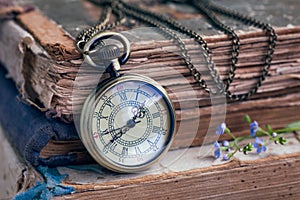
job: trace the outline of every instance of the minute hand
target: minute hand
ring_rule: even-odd
[[[128,120],[126,125],[118,129],[119,130],[120,130],[117,134],[113,136],[113,138],[109,141],[112,143],[116,140],[118,139],[132,128],[137,124],[141,122],[142,121],[136,121],[133,119],[129,120]]]

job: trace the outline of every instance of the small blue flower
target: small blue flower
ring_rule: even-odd
[[[224,134],[226,128],[226,124],[224,122],[222,123],[217,127],[216,132],[217,135],[221,135]]]
[[[223,157],[223,161],[225,161],[229,160],[229,158],[228,154],[224,154]]]
[[[255,136],[256,132],[257,132],[259,127],[257,126],[259,126],[257,122],[255,121],[251,123],[250,126],[250,136],[253,137]]]
[[[215,140],[214,146],[216,149],[220,149],[220,145],[217,140],[216,142]]]
[[[228,141],[226,140],[225,139],[222,143],[222,146],[225,147],[229,147],[230,145]]]
[[[220,144],[216,141],[214,144],[215,149],[214,154],[214,155],[217,160],[220,156],[221,154]]]
[[[257,149],[257,153],[259,154],[263,151],[266,151],[267,149],[265,145],[264,140],[257,137],[256,136],[255,143],[254,142],[253,147]]]
[[[277,137],[277,133],[275,132],[274,132],[271,134],[273,138],[276,138]]]

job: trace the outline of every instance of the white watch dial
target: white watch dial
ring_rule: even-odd
[[[87,137],[90,139],[84,140],[93,143],[91,153],[93,157],[103,165],[115,171],[129,172],[138,171],[147,168],[160,158],[163,153],[166,152],[169,147],[174,134],[175,124],[175,114],[171,103],[164,89],[151,79],[136,75],[130,76],[122,76],[108,83],[96,93],[96,97],[92,98],[94,106],[85,105],[84,109],[88,108],[88,115],[83,115],[83,118],[89,116],[90,120],[82,119],[83,126],[90,126],[83,130],[81,135],[88,134],[93,137]]]

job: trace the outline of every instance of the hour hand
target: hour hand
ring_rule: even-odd
[[[118,139],[130,129],[126,124],[125,126],[124,126],[118,129],[120,130],[120,131],[113,135],[111,140],[109,141],[112,143],[116,140]]]
[[[137,124],[141,122],[142,121],[136,121],[132,119],[130,120],[128,120],[126,125],[120,128],[114,130],[120,130],[117,134],[113,135],[113,138],[109,141],[112,143],[116,140],[118,139],[132,128]]]
[[[102,132],[102,135],[106,135],[120,130],[122,128],[118,128],[116,129],[110,130],[106,129],[106,130]]]
[[[132,119],[135,121],[137,118],[141,119],[145,117],[145,110],[143,106],[137,106],[139,107],[134,107],[132,108],[132,112],[134,115]]]

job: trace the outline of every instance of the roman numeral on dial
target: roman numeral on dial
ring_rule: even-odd
[[[147,140],[147,141],[152,149],[154,150],[152,151],[157,151],[159,148],[158,149],[157,144],[149,140]]]
[[[152,132],[156,133],[160,133],[161,132],[161,128],[157,126],[153,126],[152,131]]]
[[[113,109],[115,105],[113,104],[111,100],[109,100],[105,102],[106,105],[110,107],[110,109]]]
[[[140,84],[136,91],[136,95],[135,99],[137,102],[139,95],[140,91],[139,93],[141,87]]]
[[[144,161],[143,160],[142,153],[139,147],[137,147],[139,146],[135,147],[136,157],[138,162]]]
[[[121,101],[126,101],[127,99],[126,92],[124,91],[120,92],[119,93],[119,94]]]
[[[109,151],[114,151],[117,145],[117,143],[113,143],[109,142],[111,143],[106,144],[103,150],[103,151],[106,155],[108,152]]]
[[[108,120],[108,116],[103,116],[102,113],[96,112],[95,111],[93,117],[99,119],[97,120],[103,119]]]
[[[137,147],[139,146],[135,147],[135,151],[137,155],[143,154],[142,153],[139,147]]]
[[[122,150],[122,154],[121,152],[122,156],[128,156],[128,148],[127,147],[123,147]]]
[[[152,115],[153,119],[157,118],[161,116],[161,113],[159,112],[154,113]]]

